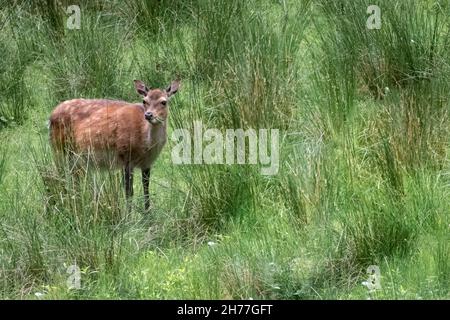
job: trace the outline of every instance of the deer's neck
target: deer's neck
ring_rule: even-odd
[[[162,123],[154,125],[150,123],[149,126],[150,126],[149,135],[149,141],[150,141],[152,145],[161,144],[159,145],[164,145],[166,141],[167,137],[166,131],[167,125],[167,120]]]

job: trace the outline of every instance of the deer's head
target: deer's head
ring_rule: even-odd
[[[163,123],[167,119],[168,113],[168,106],[170,98],[178,91],[180,85],[180,81],[178,80],[173,81],[166,89],[158,89],[160,88],[152,89],[147,87],[143,82],[139,80],[135,80],[134,83],[136,90],[143,98],[144,116],[146,120],[155,125]]]

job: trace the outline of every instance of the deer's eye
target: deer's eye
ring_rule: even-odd
[[[161,104],[164,106],[166,106],[167,102],[168,101],[164,100],[160,102],[162,103]]]
[[[146,103],[146,101],[144,99],[143,102],[144,106]]]

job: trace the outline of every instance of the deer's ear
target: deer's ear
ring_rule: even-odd
[[[138,80],[134,80],[134,84],[135,88],[139,95],[146,96],[149,89],[142,81]]]
[[[173,95],[178,91],[180,84],[180,80],[176,79],[178,80],[174,80],[166,89],[166,90],[168,97],[172,96]]]

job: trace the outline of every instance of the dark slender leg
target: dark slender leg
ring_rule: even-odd
[[[128,164],[124,169],[124,176],[125,192],[129,208],[131,207],[131,198],[133,195],[133,174],[132,169]]]
[[[148,211],[150,206],[149,191],[150,172],[150,169],[142,169],[142,181],[144,193],[144,198],[145,210]]]

